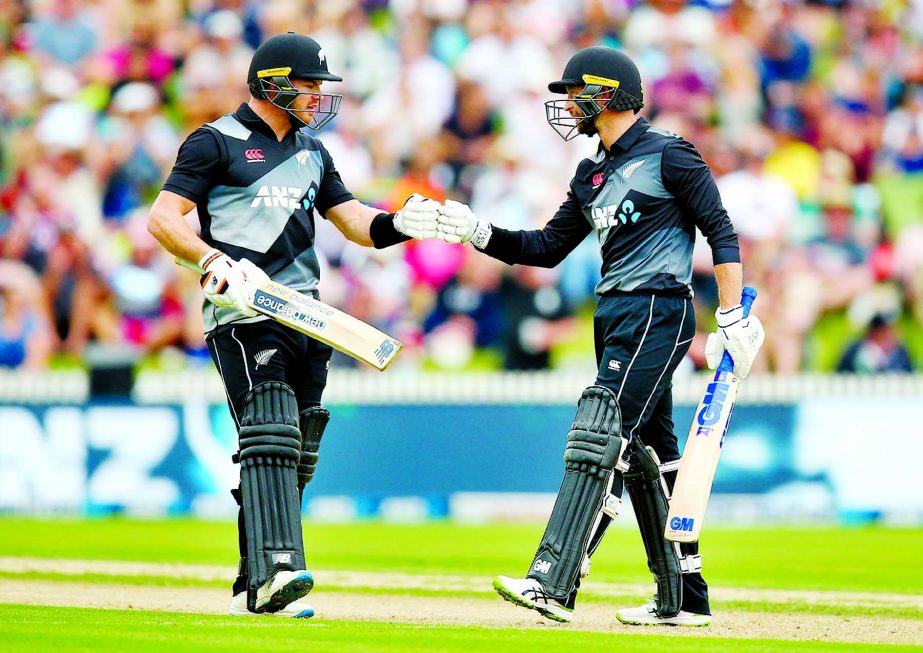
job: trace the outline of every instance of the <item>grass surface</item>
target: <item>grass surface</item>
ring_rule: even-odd
[[[761,530],[711,530],[702,538],[702,549],[706,578],[714,585],[729,587],[885,592],[923,594],[923,565],[919,565],[919,552],[923,550],[923,529],[837,528],[791,529]],[[487,576],[524,574],[542,532],[543,524],[466,526],[444,523],[405,525],[365,522],[353,524],[305,524],[305,542],[309,568],[323,569]],[[105,519],[88,521],[1,519],[0,524],[0,556],[14,556],[213,564],[234,567],[237,559],[236,524],[185,520],[136,521],[123,519]],[[626,583],[650,583],[640,537],[633,529],[610,529],[593,562],[593,580]]]
[[[224,651],[331,651],[401,653],[560,652],[589,651],[777,652],[915,650],[921,648],[847,643],[836,641],[836,620],[821,641],[689,636],[688,631],[648,629],[626,632],[589,632],[566,628],[494,628],[316,619],[306,620],[243,619],[199,614],[14,605],[16,596],[0,596],[0,651],[60,653],[114,651],[186,653]],[[923,571],[917,559],[923,547],[923,530],[873,528],[732,530],[713,528],[702,543],[707,577],[714,587],[794,591],[817,590],[923,595]],[[324,585],[324,591],[379,596],[385,602],[396,596],[475,598],[496,601],[488,580],[497,573],[522,574],[541,535],[543,524],[464,526],[447,523],[408,525],[363,522],[350,524],[307,523],[304,530],[310,568],[325,570],[349,570],[418,575],[445,574],[484,578],[484,590],[439,588],[438,584],[417,589]],[[229,570],[225,580],[89,573],[72,576],[50,569],[24,577],[114,587],[116,583],[196,587],[227,587],[237,556],[236,524],[227,522],[109,519],[83,521],[0,518],[0,556],[219,565]],[[837,615],[844,623],[854,618],[885,617],[907,620],[887,628],[902,628],[923,621],[919,608],[895,603],[870,606],[817,601],[803,594],[789,596],[765,595],[759,601],[733,600],[712,602],[715,611],[788,616],[793,620],[819,615]],[[611,529],[594,559],[591,582],[651,584],[639,535],[632,529]],[[581,597],[582,603],[629,604],[638,597],[595,594],[590,581]],[[16,571],[6,570],[0,578],[17,577]]]
[[[264,653],[300,651],[348,651],[356,653],[399,651],[406,653],[460,652],[551,653],[557,651],[617,651],[624,653],[651,651],[710,653],[830,651],[842,652],[882,650],[883,647],[835,642],[794,642],[712,638],[679,640],[671,635],[590,633],[563,629],[531,630],[444,627],[360,622],[340,622],[317,619],[298,621],[243,620],[216,616],[68,608],[54,608],[0,605],[0,625],[3,629],[3,651],[54,651],[58,653],[131,651],[141,653],[205,653],[223,651],[257,651]]]

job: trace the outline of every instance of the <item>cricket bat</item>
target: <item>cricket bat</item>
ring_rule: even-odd
[[[270,317],[282,324],[318,340],[345,354],[381,370],[386,369],[403,347],[402,343],[376,328],[349,314],[279,283],[270,280],[257,285],[248,304],[253,310]],[[177,263],[200,274],[205,273],[197,264],[177,258]]]
[[[726,433],[738,392],[739,380],[733,373],[734,362],[726,351],[696,410],[684,449],[671,497],[665,528],[665,538],[670,541],[688,543],[698,541]],[[743,290],[741,301],[745,317],[749,314],[751,306],[757,295],[755,288],[747,286]]]

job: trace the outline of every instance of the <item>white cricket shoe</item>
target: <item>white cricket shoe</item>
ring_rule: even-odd
[[[652,600],[640,607],[622,609],[616,612],[616,618],[624,624],[637,625],[659,625],[690,626],[694,627],[707,626],[711,623],[712,619],[711,615],[693,613],[681,610],[678,614],[672,617],[661,617],[656,614],[656,603]]]
[[[273,613],[278,611],[308,594],[314,586],[314,580],[310,572],[303,570],[292,571],[280,570],[274,574],[257,590],[256,605],[256,611]]]
[[[573,610],[566,607],[561,602],[547,594],[540,583],[534,579],[516,579],[500,575],[493,580],[493,587],[503,599],[520,606],[535,610],[548,619],[566,623],[572,622]]]
[[[233,597],[230,605],[229,614],[235,616],[262,616],[292,618],[309,618],[314,616],[315,612],[312,606],[302,601],[295,601],[275,612],[267,612],[259,613],[249,611],[247,603],[247,592],[245,591],[237,594]]]

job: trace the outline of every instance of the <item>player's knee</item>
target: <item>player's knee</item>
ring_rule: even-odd
[[[255,387],[249,392],[244,401],[244,411],[241,420],[239,457],[242,464],[249,459],[260,456],[299,461],[301,448],[301,432],[298,426],[297,402],[294,393],[290,387],[283,383],[275,382],[266,382]]]
[[[611,390],[602,386],[591,386],[585,389],[578,403],[576,415],[569,434],[565,455],[565,463],[572,465],[585,465],[606,471],[616,469],[622,472],[629,467],[626,455],[628,440],[622,437],[621,428],[621,417],[617,398]]]
[[[328,410],[320,406],[316,406],[301,411],[299,418],[300,429],[302,441],[301,455],[298,467],[298,485],[301,490],[310,482],[314,475],[319,458],[318,452],[322,437],[330,418],[330,414]]]

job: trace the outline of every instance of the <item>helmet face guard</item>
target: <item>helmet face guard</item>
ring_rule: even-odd
[[[287,112],[295,125],[299,123],[313,130],[319,130],[329,122],[338,112],[343,96],[338,94],[330,94],[299,91],[290,80],[289,75],[291,68],[285,67],[259,71],[256,79],[249,83],[251,93],[255,98],[267,100],[277,107]],[[313,119],[308,123],[297,114],[301,112],[291,108],[292,103],[300,96],[312,96],[318,98],[318,105],[313,111]]]
[[[615,86],[606,86],[598,83],[588,84],[573,98],[550,100],[545,102],[546,121],[565,141],[570,140],[581,133],[580,126],[586,121],[593,123],[595,117],[611,106],[617,94],[617,81]],[[569,103],[575,104],[583,115],[573,116],[566,110]],[[596,133],[594,129],[584,129],[583,133],[592,135]],[[600,106],[602,99],[607,102]]]

